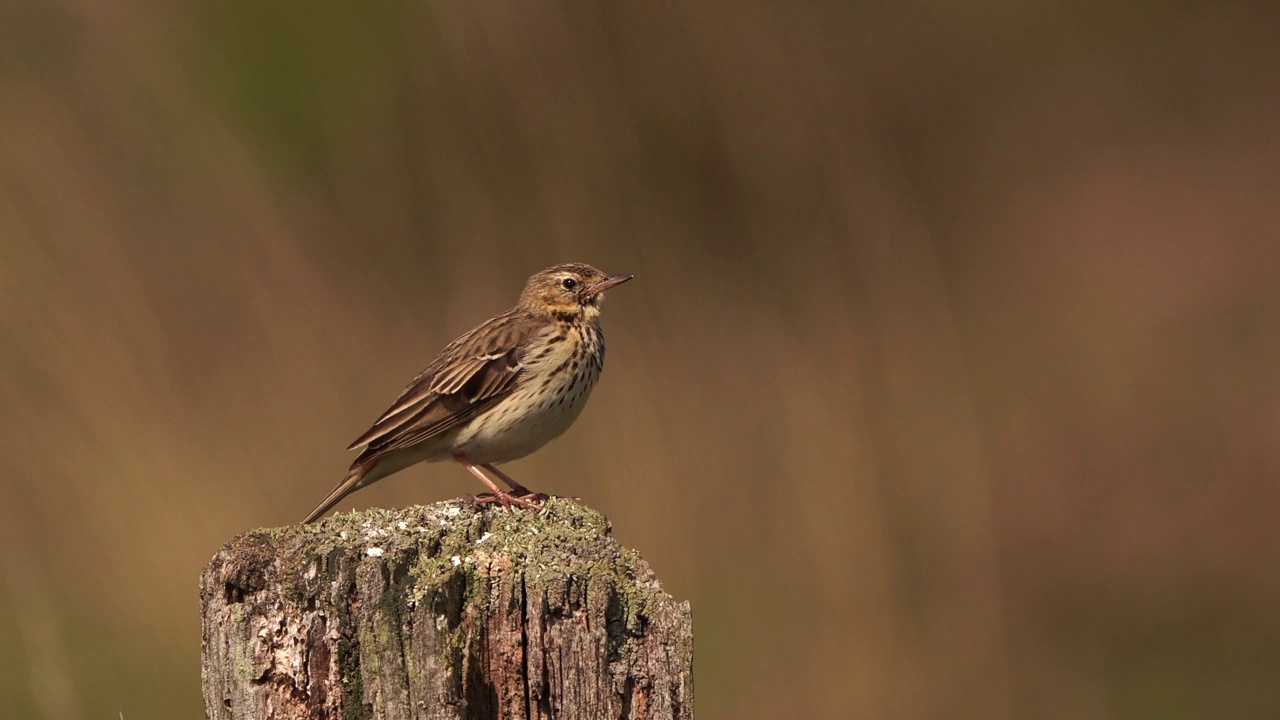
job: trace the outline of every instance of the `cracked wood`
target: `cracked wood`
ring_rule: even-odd
[[[215,556],[202,575],[203,652],[202,667],[207,718],[222,720],[513,718],[533,720],[604,718],[683,720],[692,718],[692,638],[689,606],[667,596],[642,558],[613,541],[607,519],[582,505],[552,500],[541,513],[483,510],[455,501],[395,511],[376,510],[336,516],[319,524],[249,532],[238,536]]]

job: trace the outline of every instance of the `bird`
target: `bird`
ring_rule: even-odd
[[[313,523],[349,494],[419,462],[457,461],[490,490],[472,499],[481,504],[497,502],[510,512],[512,505],[537,509],[545,495],[535,494],[494,466],[525,457],[564,433],[580,415],[602,371],[606,345],[599,320],[606,291],[634,278],[629,274],[609,275],[585,263],[564,263],[547,268],[529,277],[516,305],[450,342],[348,450],[361,450],[344,477],[302,522]],[[490,473],[511,488],[509,493],[497,487]]]

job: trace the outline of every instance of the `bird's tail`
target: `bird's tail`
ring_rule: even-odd
[[[358,466],[350,469],[348,473],[323,500],[302,522],[308,524],[318,519],[349,494],[372,482],[372,479],[366,479],[368,467]]]

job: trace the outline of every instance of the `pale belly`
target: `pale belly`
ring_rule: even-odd
[[[473,463],[480,464],[509,462],[529,455],[565,432],[581,413],[598,378],[598,370],[587,362],[574,378],[567,373],[559,388],[540,389],[536,386],[523,389],[471,422],[454,438],[453,452],[464,455]]]

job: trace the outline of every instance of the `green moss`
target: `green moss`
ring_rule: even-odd
[[[241,686],[248,687],[256,678],[252,654],[249,652],[239,652],[233,651],[230,661],[232,664],[232,675]],[[249,646],[241,646],[246,648]]]
[[[368,715],[364,712],[363,695],[363,682],[361,677],[359,648],[357,644],[347,640],[340,640],[338,646],[339,664],[343,696],[344,720],[364,720]]]

